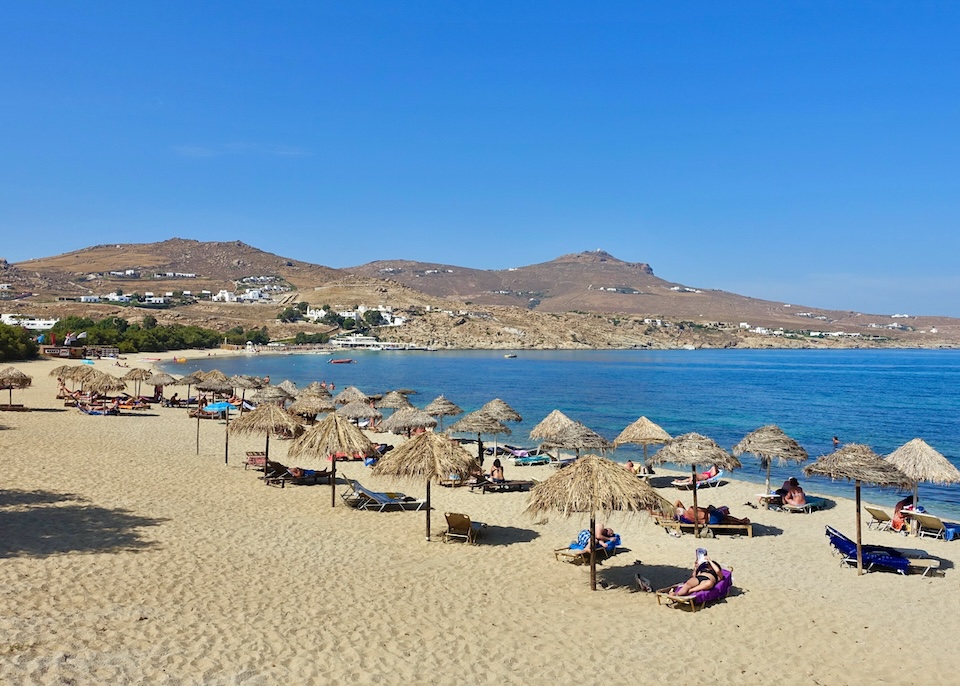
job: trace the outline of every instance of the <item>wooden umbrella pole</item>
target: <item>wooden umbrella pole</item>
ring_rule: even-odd
[[[429,542],[431,538],[430,516],[431,506],[431,482],[428,478],[426,485],[426,541]]]
[[[226,422],[225,427],[225,465],[228,464],[229,446],[229,411],[225,411]]]
[[[196,452],[199,456],[200,434],[200,409],[198,405],[197,423],[196,444]]]
[[[856,533],[857,555],[857,564],[858,576],[861,576],[863,572],[861,534],[862,527],[861,520],[861,485],[860,480],[855,480],[856,496]]]
[[[770,474],[771,464],[768,459],[766,468],[765,495],[769,495],[771,493],[770,488]]]
[[[595,512],[591,509],[590,526],[590,582],[592,591],[596,591],[596,544],[597,544],[595,532]]]
[[[267,465],[266,464],[269,458],[270,431],[268,430],[266,434],[265,449],[265,454],[264,471],[266,475],[266,469]]]
[[[691,465],[691,474],[693,493],[693,517],[695,538],[700,538],[699,517],[699,513],[697,493],[698,489],[696,465]]]
[[[332,466],[331,471],[331,508],[335,507],[336,501],[335,502],[336,492],[336,466],[337,460],[335,455],[331,454],[330,457]]]

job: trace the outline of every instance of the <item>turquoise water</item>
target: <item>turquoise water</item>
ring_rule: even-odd
[[[500,351],[426,352],[350,352],[358,364],[328,365],[329,355],[262,355],[213,358],[166,366],[175,375],[216,368],[227,374],[269,375],[275,384],[287,378],[302,386],[314,380],[334,381],[338,390],[353,385],[370,394],[404,387],[418,391],[410,400],[421,407],[441,393],[469,412],[498,396],[524,416],[506,442],[527,445],[529,430],[555,408],[612,440],[626,426],[643,414],[674,435],[694,431],[711,437],[728,450],[751,430],[773,422],[799,441],[814,458],[831,450],[833,434],[845,442],[865,443],[883,455],[919,436],[960,465],[960,351],[886,350],[773,350],[717,350],[709,351],[520,351],[516,359],[505,359]],[[960,516],[960,488],[921,485],[921,499],[936,511]],[[804,478],[808,491],[851,496],[852,485]],[[764,475],[755,461],[747,455],[735,477],[762,482]],[[643,450],[624,446],[611,455],[618,460],[636,459]],[[893,504],[897,494],[869,492],[864,497]],[[774,468],[772,479],[777,483],[800,470]]]

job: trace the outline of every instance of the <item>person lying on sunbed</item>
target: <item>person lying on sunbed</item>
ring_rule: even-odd
[[[596,530],[597,550],[603,549],[610,554],[620,545],[620,536],[611,529],[606,527],[602,524],[598,524]],[[591,537],[589,529],[585,529],[580,531],[575,542],[571,543],[570,549],[590,551]]]
[[[696,480],[699,482],[708,480],[718,475],[719,471],[716,465],[712,465],[709,469],[696,475]],[[671,482],[673,486],[693,486],[693,480],[691,476],[684,479],[677,479]]]
[[[749,518],[738,518],[731,515],[729,507],[725,506],[716,507],[712,505],[705,507],[698,507],[695,512],[693,507],[684,507],[683,502],[679,500],[674,503],[675,509],[675,519],[683,523],[694,524],[750,524]]]
[[[693,567],[693,574],[685,583],[670,590],[668,595],[682,597],[689,596],[695,593],[713,588],[720,580],[722,572],[720,565],[710,559],[706,549],[698,548],[696,552],[696,560]]]
[[[304,469],[300,467],[292,467],[287,470],[290,475],[294,478],[300,479],[301,478],[313,478],[319,476],[323,476],[329,473],[325,470]]]

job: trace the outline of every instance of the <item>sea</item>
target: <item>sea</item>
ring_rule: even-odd
[[[217,356],[166,366],[166,371],[180,376],[196,369],[270,377],[274,385],[288,378],[301,387],[315,380],[335,384],[336,392],[352,385],[369,395],[405,388],[416,392],[408,398],[420,408],[442,394],[469,413],[495,397],[504,400],[524,418],[510,425],[511,435],[497,438],[502,443],[530,447],[529,431],[555,408],[611,440],[640,416],[646,416],[674,436],[693,431],[707,436],[728,450],[752,430],[774,423],[804,446],[812,460],[833,450],[833,435],[843,443],[864,443],[883,456],[918,436],[960,466],[960,350],[738,350],[613,351],[515,351],[516,358],[505,358],[505,351],[349,351],[353,364],[329,364],[331,356],[311,354],[261,354]],[[798,476],[808,493],[853,497],[853,483],[803,476],[800,465],[772,469],[771,483],[778,485],[789,476]],[[920,485],[920,503],[938,514],[960,518],[960,486]],[[765,473],[757,460],[746,454],[734,477],[763,484]],[[891,506],[900,498],[897,492],[864,487],[864,499]],[[642,447],[625,445],[607,454],[616,461],[642,460]]]

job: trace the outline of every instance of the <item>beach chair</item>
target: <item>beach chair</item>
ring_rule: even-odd
[[[442,539],[444,543],[449,542],[449,540],[462,540],[469,544],[475,545],[479,538],[483,529],[487,525],[480,522],[472,522],[469,516],[465,514],[446,512],[445,517],[447,524],[447,528],[442,535]]]
[[[960,524],[942,521],[939,517],[928,513],[913,512],[910,516],[912,520],[916,522],[918,527],[918,536],[923,537],[930,537],[949,541],[954,539],[960,537]]]
[[[862,545],[862,561],[864,569],[868,571],[879,570],[893,571],[905,576],[911,571],[920,572],[922,576],[934,575],[940,567],[940,560],[932,557],[925,551],[914,549],[904,549],[875,545]],[[842,566],[857,566],[856,543],[832,527],[825,526],[826,535],[831,546],[840,557]]]
[[[537,482],[533,480],[508,480],[500,482],[488,480],[476,485],[481,489],[482,493],[495,492],[516,492],[529,491]]]
[[[721,567],[721,577],[713,587],[704,591],[700,591],[688,596],[681,596],[671,595],[679,585],[675,585],[665,588],[656,591],[658,605],[666,603],[668,607],[680,607],[695,612],[700,609],[711,603],[726,598],[733,586],[732,567]]]
[[[717,474],[711,477],[704,479],[700,479],[696,481],[696,488],[715,487],[720,485],[724,475],[724,470],[719,470]],[[682,479],[677,479],[670,483],[675,487],[681,490],[692,490],[693,485]]]
[[[877,531],[892,530],[892,518],[884,510],[865,505],[864,508],[871,517],[871,520],[867,522],[868,529],[876,528]]]
[[[569,562],[575,564],[590,564],[590,551],[589,547],[590,535],[589,530],[584,530],[578,535],[578,539],[566,547],[554,550],[555,560]],[[613,540],[606,545],[600,544],[596,550],[596,560],[603,560],[615,555],[621,544],[620,535],[616,534]]]
[[[244,468],[245,470],[251,467],[262,471],[265,466],[267,457],[265,451],[246,451],[246,458],[244,461]]]
[[[407,510],[419,511],[426,505],[426,501],[413,498],[399,492],[378,492],[370,490],[364,487],[356,480],[348,480],[348,484],[352,490],[352,494],[348,493],[344,499],[358,509],[382,512],[391,507]]]
[[[780,504],[779,509],[786,512],[795,513],[801,513],[810,514],[811,512],[823,509],[826,501],[822,498],[811,497],[807,497],[805,505]]]
[[[263,477],[267,485],[283,488],[287,485],[309,485],[328,484],[331,476],[331,472],[327,470],[304,470],[303,474],[299,476],[295,476],[288,468],[283,474]]]

